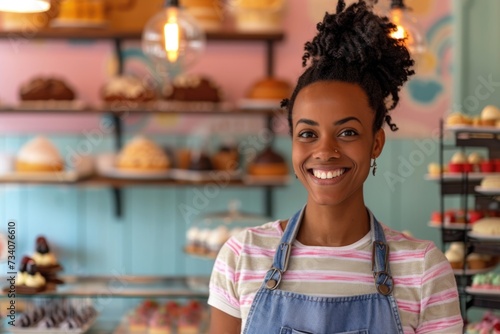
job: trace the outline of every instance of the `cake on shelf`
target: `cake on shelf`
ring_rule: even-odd
[[[282,27],[283,12],[284,12],[286,2],[283,0],[231,0],[230,5],[234,13],[236,20],[236,25],[237,29],[242,31],[263,32],[274,32],[281,31]]]
[[[47,77],[39,76],[41,77],[36,77],[21,85],[19,92],[20,101],[47,101],[51,100],[62,101],[71,101],[76,98],[76,94],[73,88],[63,79],[55,77]]]
[[[101,89],[101,99],[107,103],[115,103],[120,102],[124,103],[129,102],[134,103],[143,103],[153,101],[157,99],[157,94],[153,89],[136,77],[131,75],[122,75],[111,78]],[[125,104],[120,104],[120,106],[127,107]],[[135,108],[135,104],[130,106]]]
[[[224,16],[224,1],[220,0],[181,0],[180,3],[185,9],[196,21],[205,31],[215,31],[221,29],[222,24]]]
[[[136,136],[126,144],[124,148],[120,152],[116,160],[116,168],[121,170],[138,171],[165,171],[170,168],[171,164],[170,160],[165,152],[161,147],[151,140],[143,136]]]
[[[250,88],[246,95],[247,99],[266,100],[277,100],[281,101],[282,99],[289,98],[292,92],[292,87],[288,81],[272,77],[266,77],[255,82]]]
[[[239,168],[239,155],[238,150],[235,146],[229,145],[221,145],[216,153],[212,157],[213,166],[216,170],[229,171],[233,171]]]
[[[47,282],[58,283],[62,283],[62,281],[57,278],[57,274],[63,269],[59,263],[55,254],[51,250],[47,241],[46,237],[42,236],[38,236],[36,240],[35,251],[32,255],[32,257],[35,262],[37,266],[39,271]]]
[[[284,159],[280,154],[273,150],[270,145],[263,150],[249,163],[248,168],[248,174],[254,176],[262,176],[266,177],[273,176],[283,176],[288,175],[288,167]]]
[[[18,172],[57,172],[65,170],[64,162],[57,148],[46,138],[42,136],[37,136],[22,146],[15,159],[15,170]]]
[[[217,103],[223,101],[223,96],[221,88],[211,79],[205,76],[187,74],[178,76],[170,83],[166,84],[163,91],[163,96],[165,100],[171,101],[194,102],[210,102]]]

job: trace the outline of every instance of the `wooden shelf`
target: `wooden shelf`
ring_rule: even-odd
[[[97,176],[91,176],[91,177],[73,182],[61,182],[56,180],[52,181],[33,181],[29,180],[23,181],[0,181],[0,185],[26,185],[35,186],[52,185],[69,186],[92,187],[105,187],[122,188],[136,186],[143,186],[147,187],[162,186],[178,187],[212,185],[217,184],[218,180],[204,181],[184,181],[165,179],[154,179],[150,180],[138,179],[122,179]],[[232,180],[227,182],[223,182],[224,187],[267,187],[265,186],[279,187],[286,186],[288,182],[278,183],[274,182],[269,184],[260,183],[256,184],[250,184],[240,180]]]
[[[145,298],[175,297],[178,298],[194,298],[207,299],[209,277],[165,277],[143,276],[77,276],[62,276],[61,279],[66,283],[59,286],[53,291],[49,291],[36,294],[26,295],[16,294],[17,298],[26,297],[26,298],[55,297],[95,297],[110,296],[114,297]]]
[[[35,32],[31,31],[0,31],[0,39],[14,39],[18,38],[35,39],[67,39],[96,40],[140,40],[142,36],[142,32],[122,32],[99,28],[45,28]],[[226,30],[206,33],[207,40],[220,41],[280,41],[284,39],[284,32],[254,33],[241,32],[231,29]]]
[[[81,115],[86,114],[90,115],[109,114],[114,114],[118,115],[127,114],[171,114],[194,115],[217,115],[238,116],[261,115],[259,116],[272,115],[284,115],[284,111],[280,109],[244,109],[216,110],[206,111],[196,110],[192,111],[188,110],[172,110],[153,108],[116,109],[108,108],[99,108],[77,109],[67,110],[69,109],[19,109],[12,107],[5,106],[0,108],[0,114],[58,114]]]

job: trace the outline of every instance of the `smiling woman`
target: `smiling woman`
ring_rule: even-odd
[[[220,251],[212,273],[209,303],[212,307],[210,333],[250,334],[277,333],[462,333],[463,322],[460,313],[456,283],[450,264],[432,242],[411,238],[380,223],[365,205],[363,187],[371,168],[375,172],[377,158],[382,152],[385,142],[384,121],[394,132],[397,128],[388,113],[398,104],[400,88],[413,73],[413,61],[403,43],[389,36],[395,28],[387,19],[376,16],[362,0],[348,7],[340,0],[335,14],[326,14],[322,22],[317,25],[318,32],[311,42],[306,42],[303,63],[306,69],[300,77],[290,99],[283,102],[283,107],[287,110],[291,136],[293,169],[309,195],[305,206],[288,220],[280,220],[247,230],[231,238]]]

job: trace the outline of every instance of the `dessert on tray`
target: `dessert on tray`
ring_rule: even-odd
[[[64,162],[57,148],[46,138],[42,136],[38,136],[25,144],[20,150],[16,157],[15,168],[17,172],[56,172],[64,170]]]
[[[273,176],[283,176],[288,175],[288,167],[284,159],[280,154],[273,150],[271,146],[269,146],[262,151],[261,151],[249,165],[248,168],[248,174],[254,176],[262,176],[266,177]]]
[[[151,171],[167,171],[171,165],[170,159],[161,147],[151,140],[143,136],[136,136],[128,143],[124,147],[119,154],[116,160],[116,168],[120,170],[137,171],[142,171],[146,172]]]
[[[190,74],[192,75],[182,75],[177,77],[170,83],[165,86],[163,92],[164,99],[170,101],[195,102],[210,102],[217,103],[223,101],[222,91],[218,85],[211,79],[205,76],[200,76]]]
[[[44,77],[40,76],[32,79],[22,85],[19,91],[19,96],[22,101],[45,101],[49,100],[64,101],[71,101],[75,99],[76,95],[74,89],[70,87],[66,81],[60,78],[52,77]]]
[[[126,102],[137,103],[143,103],[153,101],[157,99],[156,92],[146,84],[142,82],[139,78],[129,75],[123,75],[111,78],[101,89],[101,99],[107,103],[117,103],[122,107],[127,107]],[[136,103],[129,106],[132,108],[137,107]]]
[[[48,242],[44,236],[38,236],[36,240],[35,252],[33,253],[32,257],[36,264],[41,275],[45,278],[47,282],[58,283],[62,283],[62,281],[57,278],[57,273],[63,269],[59,263],[54,253],[50,249]]]

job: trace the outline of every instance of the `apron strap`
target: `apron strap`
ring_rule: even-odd
[[[305,206],[293,215],[289,220],[274,256],[272,268],[267,272],[264,283],[267,288],[273,290],[279,286],[282,276],[287,269],[293,241],[295,240],[305,208]]]
[[[373,217],[372,236],[372,270],[377,291],[382,295],[387,296],[391,294],[393,290],[394,284],[392,276],[390,272],[389,259],[389,247],[386,241],[382,226],[371,213],[369,214]]]
[[[378,292],[385,296],[392,294],[394,283],[390,272],[389,261],[389,247],[386,242],[385,236],[382,227],[370,211],[369,213],[371,224],[372,254],[372,269],[375,285]],[[287,269],[292,247],[292,243],[295,239],[305,210],[305,206],[293,215],[288,222],[282,237],[274,255],[273,264],[271,268],[266,274],[264,281],[264,285],[271,290],[275,290],[279,285],[283,275]]]

